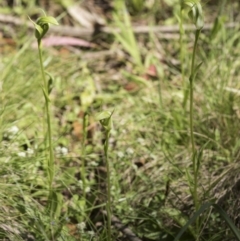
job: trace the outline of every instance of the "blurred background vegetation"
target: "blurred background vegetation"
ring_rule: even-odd
[[[103,146],[105,137],[102,128],[94,116],[102,110],[113,110],[113,126],[109,142],[109,158],[111,163],[112,227],[112,240],[148,241],[153,240],[173,240],[195,212],[192,190],[194,186],[189,131],[189,82],[191,58],[193,49],[195,28],[188,16],[188,10],[181,8],[183,0],[87,0],[83,1],[1,0],[0,5],[0,157],[1,168],[0,215],[0,240],[107,240],[105,207],[106,197],[106,171]],[[236,0],[208,0],[201,1],[204,17],[204,24],[197,49],[196,64],[202,62],[194,84],[194,133],[199,165],[197,195],[200,206],[205,203],[214,202],[224,209],[235,225],[239,229],[239,183],[240,127],[239,56],[240,52],[239,37],[240,3]],[[55,201],[55,219],[51,220],[46,208],[48,193],[46,170],[46,159],[44,107],[38,56],[34,36],[34,27],[29,18],[34,20],[43,15],[42,10],[59,21],[59,26],[51,28],[44,41],[44,67],[53,77],[53,89],[51,94],[53,137],[55,156],[56,175],[54,179]],[[198,222],[191,225],[179,240],[237,240],[221,214],[212,208],[200,214]],[[84,161],[86,177],[82,177]]]

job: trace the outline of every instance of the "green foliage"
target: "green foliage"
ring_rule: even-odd
[[[144,6],[144,1],[142,0],[131,0],[127,3],[133,8],[133,10],[137,12],[141,12],[143,10]]]
[[[132,28],[131,23],[130,17],[125,5],[124,1],[117,1],[115,4],[115,10],[113,14],[113,18],[116,25],[120,30],[120,32],[115,32],[114,34],[117,41],[121,43],[125,50],[130,54],[133,59],[134,62],[140,67],[142,67],[142,63],[140,50],[139,50],[137,42]]]
[[[164,40],[154,33],[143,37],[133,34],[131,18],[122,1],[115,1],[114,25],[119,27],[121,31],[114,34],[119,49],[126,51],[131,57],[131,61],[126,60],[128,55],[86,59],[84,49],[79,56],[68,52],[61,56],[48,49],[41,53],[41,70],[30,40],[24,38],[19,40],[19,44],[9,51],[3,52],[0,64],[1,75],[0,136],[1,191],[0,200],[1,211],[0,218],[0,239],[15,240],[86,240],[126,239],[125,234],[118,231],[111,219],[115,215],[141,239],[158,240],[223,240],[239,239],[239,231],[235,226],[234,222],[239,212],[234,187],[239,171],[239,108],[240,102],[237,79],[239,78],[239,32],[235,29],[227,29],[224,24],[228,21],[228,14],[222,6],[211,30],[199,34],[203,26],[203,6],[206,22],[212,22],[211,9],[208,5],[201,5],[199,1],[161,1],[160,8],[153,11],[164,13],[170,18],[164,20],[159,16],[159,24],[164,24],[169,20],[179,22],[182,40],[176,39],[174,34],[166,34]],[[38,42],[46,33],[50,24],[57,24],[51,17],[44,16],[34,24]],[[132,1],[136,11],[149,15],[147,5],[150,1]],[[184,29],[187,15],[195,26],[195,44],[192,32]],[[48,103],[51,127],[51,134],[49,134],[47,116],[43,118],[43,109],[47,109],[46,103]],[[149,65],[154,65],[157,73],[153,77],[144,74]],[[187,87],[192,83],[190,94],[185,94],[186,86],[179,81],[188,77]],[[132,92],[128,90],[129,83],[137,86],[139,90]],[[102,109],[114,109],[114,129],[112,123],[113,111],[98,112]],[[24,1],[27,9],[35,1]],[[216,204],[221,199],[225,212]],[[143,15],[136,15],[132,18],[137,22]],[[170,16],[173,12],[177,13],[177,20]],[[50,140],[52,140],[52,157],[49,153],[50,149]],[[192,138],[193,148],[189,148],[189,139]],[[15,1],[15,9],[20,6],[20,1]],[[103,210],[108,211],[108,216],[101,215]],[[104,44],[112,44],[106,37]],[[192,102],[191,111],[187,108]],[[157,14],[150,19],[157,18]],[[42,47],[39,41],[40,51]]]
[[[189,226],[190,225],[207,209],[208,209],[212,206],[214,207],[228,225],[237,240],[240,240],[240,233],[239,229],[235,226],[226,213],[219,205],[212,203],[205,203],[200,207],[184,226],[179,233],[175,238],[174,241],[178,241]]]

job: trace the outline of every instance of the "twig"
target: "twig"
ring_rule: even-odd
[[[111,221],[112,225],[113,225],[121,232],[126,235],[126,236],[129,240],[130,241],[143,241],[137,237],[130,229],[119,220],[116,216],[112,215]],[[107,215],[106,211],[103,210],[102,212],[105,216]]]
[[[88,39],[92,37],[94,34],[94,30],[92,29],[88,29],[80,27],[62,26],[57,26],[52,28],[51,28],[49,32],[54,33],[61,35],[63,35],[75,37],[80,37],[84,39]],[[165,26],[144,26],[140,25],[142,26],[133,26],[133,29],[134,33],[139,34],[147,33],[152,32],[161,34],[160,38],[170,38],[172,37],[168,34],[178,34],[179,30],[179,26],[177,25]],[[0,14],[0,22],[11,24],[18,26],[20,26],[24,25],[31,29],[35,27],[29,22],[23,20],[19,18],[8,15]],[[120,29],[112,27],[101,27],[100,32],[111,34],[115,31],[116,32],[120,32]],[[231,22],[233,23],[229,23],[225,24],[225,28],[234,28],[239,26],[239,23]],[[195,27],[194,25],[185,25],[183,26],[185,30],[186,31],[192,31],[196,28]],[[202,30],[211,30],[213,26],[213,24],[205,24],[205,25]],[[4,29],[5,28],[6,30],[6,26],[0,26],[0,28]]]

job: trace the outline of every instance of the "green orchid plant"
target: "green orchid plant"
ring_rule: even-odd
[[[53,182],[55,173],[54,170],[54,157],[52,139],[51,114],[50,116],[50,100],[49,96],[51,92],[52,89],[53,79],[50,74],[47,74],[50,77],[48,81],[47,80],[46,76],[46,72],[44,70],[42,54],[42,40],[44,36],[45,36],[49,29],[50,24],[57,25],[58,25],[58,23],[56,19],[50,16],[46,16],[45,12],[43,16],[37,19],[36,23],[34,22],[30,19],[33,23],[35,27],[35,36],[37,40],[38,45],[38,49],[40,64],[42,78],[43,82],[42,89],[45,101],[45,111],[47,126],[47,133],[46,144],[47,150],[49,155],[47,159],[47,172],[49,189],[48,208],[52,217],[52,211],[53,209],[51,208],[52,204],[53,196]]]
[[[112,116],[114,111],[104,111],[100,113],[99,113],[96,118],[99,121],[103,128],[105,132],[105,136],[104,151],[106,164],[107,172],[107,200],[106,204],[107,218],[107,225],[108,223],[107,232],[107,240],[110,241],[111,241],[111,196],[111,187],[110,174],[111,176],[110,168],[110,164],[108,156],[109,143],[110,135],[112,128]]]
[[[191,185],[190,191],[194,201],[195,210],[198,210],[200,206],[198,195],[198,176],[201,158],[201,151],[199,152],[196,151],[194,136],[193,115],[193,109],[194,93],[193,84],[198,71],[202,64],[202,61],[195,67],[195,62],[198,42],[201,31],[204,25],[204,21],[202,8],[200,0],[182,0],[181,5],[182,10],[187,8],[189,17],[195,26],[196,28],[195,33],[195,37],[192,56],[191,58],[191,62],[189,82],[190,103],[189,110],[190,139],[192,155],[193,177],[187,170],[187,176],[190,187]],[[198,221],[199,221],[197,218],[197,229],[199,228]]]

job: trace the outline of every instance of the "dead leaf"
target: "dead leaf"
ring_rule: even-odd
[[[149,66],[146,72],[146,74],[150,76],[151,77],[157,77],[157,71],[156,66],[152,64],[152,65]]]
[[[54,46],[73,46],[86,47],[90,48],[92,47],[96,47],[96,45],[90,42],[77,38],[72,37],[56,36],[49,36],[51,37],[44,38],[42,41],[43,46],[47,47]],[[37,43],[35,42],[34,41],[33,48],[37,48]]]

